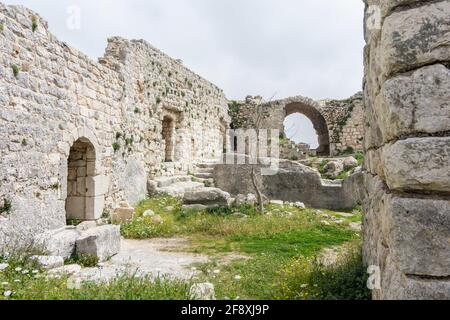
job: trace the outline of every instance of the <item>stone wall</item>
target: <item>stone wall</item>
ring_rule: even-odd
[[[346,100],[329,100],[315,101],[311,99],[299,96],[275,101],[266,102],[260,97],[249,97],[244,101],[234,101],[230,103],[230,114],[232,118],[232,126],[235,128],[254,128],[257,114],[259,112],[264,116],[259,128],[268,129],[278,129],[285,136],[284,122],[287,116],[296,113],[300,113],[308,117],[311,121],[317,133],[320,147],[313,152],[322,155],[327,155],[336,156],[347,152],[350,153],[363,150],[364,127],[363,122],[364,115],[363,108],[363,98],[361,92]],[[292,154],[287,149],[284,154]]]
[[[364,240],[365,263],[381,267],[381,290],[374,290],[374,299],[450,299],[450,112],[450,22],[449,17],[450,5],[449,1],[379,0],[366,0],[366,12],[365,35],[367,45],[365,49],[365,80],[364,87],[365,109],[365,146],[366,152]],[[377,26],[378,12],[381,19],[381,25]]]
[[[360,188],[360,179],[353,176],[342,182],[334,182],[322,180],[319,173],[311,168],[293,161],[281,160],[277,174],[262,176],[260,168],[265,165],[235,164],[220,164],[215,166],[214,179],[217,187],[235,196],[242,194],[246,195],[250,193],[256,194],[251,177],[252,167],[256,166],[257,179],[262,193],[270,200],[281,200],[291,202],[301,201],[307,206],[312,208],[336,210],[350,209],[355,207],[360,200],[353,191]],[[245,163],[249,163],[249,157],[245,157]]]
[[[206,158],[217,157],[223,151],[224,130],[229,124],[227,101],[222,91],[183,66],[181,61],[172,59],[144,41],[131,41],[120,38],[110,38],[104,57],[97,62],[55,38],[48,30],[47,23],[37,14],[20,6],[6,6],[0,3],[0,206],[2,212],[0,216],[0,242],[22,236],[26,238],[37,232],[66,225],[66,207],[70,209],[70,218],[98,219],[106,211],[112,210],[121,200],[134,204],[146,196],[148,177],[187,173],[194,163]],[[166,144],[163,134],[163,119],[169,116],[173,121],[173,162],[165,162]],[[78,203],[74,208],[69,202]],[[75,209],[83,207],[86,211]]]

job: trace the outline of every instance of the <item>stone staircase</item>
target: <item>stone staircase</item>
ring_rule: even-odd
[[[193,181],[193,177],[188,175],[184,175],[180,176],[164,177],[157,178],[153,180],[156,186],[154,194],[165,194],[176,197],[183,197],[186,192],[188,192],[205,187],[205,184],[203,182]]]
[[[230,206],[232,199],[228,193],[214,187],[214,171],[215,161],[211,160],[207,160],[196,165],[194,173],[191,175],[183,175],[167,177],[161,177],[157,178],[152,181],[153,189],[153,193],[158,195],[165,194],[176,197],[182,198],[186,209],[196,209],[200,210]]]

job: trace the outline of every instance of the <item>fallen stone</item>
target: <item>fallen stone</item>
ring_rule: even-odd
[[[64,266],[64,258],[60,256],[33,256],[29,259],[40,267],[46,270],[57,268]]]
[[[153,224],[158,225],[164,224],[164,222],[163,218],[159,215],[155,215],[151,217],[151,220]]]
[[[46,232],[35,237],[34,242],[37,249],[43,251],[44,254],[51,256],[59,256],[64,258],[62,259],[67,259],[71,257],[75,252],[75,245],[80,233],[75,227],[65,227],[63,228]]]
[[[71,264],[73,265],[69,265],[56,268],[49,271],[48,274],[53,275],[72,276],[80,272],[81,272],[82,268],[81,266],[76,264]]]
[[[306,207],[304,203],[302,202],[297,202],[293,204],[295,205],[294,206],[297,208],[302,209],[306,209]]]
[[[275,205],[283,206],[284,204],[284,202],[280,200],[272,200],[271,199],[270,204]]]
[[[5,263],[1,263],[0,266],[0,271],[2,271],[8,268],[9,266],[9,264]]]
[[[344,159],[344,169],[347,170],[349,170],[358,167],[358,161],[353,157],[348,157]]]
[[[203,283],[199,284],[194,284],[190,289],[190,298],[193,300],[216,300],[215,293],[215,289],[213,284],[209,283]]]
[[[231,198],[230,194],[219,189],[215,188],[201,188],[203,189],[195,190],[190,192],[186,192],[184,196],[184,202],[186,205],[195,204],[200,204],[208,206],[215,205],[223,207],[229,207],[229,199]]]
[[[153,210],[147,210],[143,213],[143,217],[151,217],[155,216],[155,214]]]
[[[330,176],[334,178],[338,177],[340,173],[344,171],[344,166],[343,162],[337,161],[330,161],[325,167],[325,169]]]
[[[118,253],[119,253],[121,246],[120,226],[108,225],[91,229],[83,233],[81,237],[76,242],[76,256],[94,256],[98,258],[100,263],[106,261]]]
[[[112,216],[112,222],[115,223],[123,223],[131,220],[134,218],[135,210],[134,208],[130,207],[123,207],[121,206],[115,210]]]

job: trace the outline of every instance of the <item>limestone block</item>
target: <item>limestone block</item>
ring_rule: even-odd
[[[402,190],[450,191],[450,137],[439,138],[437,137],[429,138],[415,138],[399,141],[392,145],[386,147],[383,151],[383,162],[385,165],[386,182],[391,189]]]
[[[381,79],[387,79],[391,74],[403,71],[408,71],[413,68],[436,62],[450,60],[450,24],[448,18],[449,3],[445,1],[442,1],[418,7],[393,13],[385,19],[383,26],[380,44],[376,53],[381,75]]]
[[[349,170],[354,168],[358,166],[358,161],[353,157],[346,157],[348,158],[344,159],[344,168],[345,170]]]
[[[450,300],[450,282],[444,279],[431,279],[428,277],[419,277],[406,275],[399,271],[395,262],[391,256],[388,256],[385,262],[384,269],[381,276],[382,290],[376,290],[374,293],[374,299],[395,300]]]
[[[84,215],[84,210],[86,201],[86,197],[77,197],[71,196],[67,198],[66,205],[66,215],[72,219],[80,220],[84,220],[85,216]],[[79,209],[82,208],[82,210]]]
[[[49,231],[42,234],[36,236],[34,240],[35,246],[43,251],[43,253],[47,254],[51,256],[60,256],[65,259],[69,258],[74,254],[76,241],[80,234],[74,227],[65,227],[60,229]]]
[[[112,215],[112,222],[115,223],[123,223],[129,221],[133,219],[135,214],[135,209],[131,207],[120,207],[116,209],[115,210]]]
[[[110,181],[109,177],[101,175],[93,177],[90,176],[86,178],[86,185],[87,191],[86,195],[90,197],[95,197],[107,194],[108,192]]]
[[[103,262],[109,259],[118,253],[119,253],[121,246],[121,241],[120,226],[106,225],[91,229],[90,229],[82,234],[76,242],[76,256],[83,256],[85,255],[98,257],[100,262]]]
[[[210,205],[228,206],[228,202],[231,197],[230,194],[219,189],[215,188],[203,188],[198,190],[185,193],[184,198],[184,204],[200,204],[209,206]]]
[[[85,218],[82,220],[97,220],[101,218],[103,214],[103,210],[105,206],[105,196],[101,195],[103,196],[91,197],[86,197],[86,207]]]
[[[60,256],[31,256],[31,261],[35,263],[40,267],[46,270],[54,269],[56,268],[63,267],[64,265],[64,258]]]
[[[405,274],[417,276],[449,277],[450,273],[450,201],[444,200],[405,198],[394,197],[389,199],[386,211],[392,224],[390,228],[390,235],[391,241],[390,246],[391,252],[399,266],[400,271]]]
[[[438,64],[432,66],[421,68],[411,74],[400,75],[385,82],[376,100],[375,108],[385,143],[403,135],[408,135],[414,133],[433,133],[450,131],[450,94],[450,71],[443,65]]]

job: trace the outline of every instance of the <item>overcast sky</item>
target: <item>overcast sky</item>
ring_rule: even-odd
[[[96,59],[103,55],[108,37],[116,35],[136,39],[145,39],[171,56],[183,60],[185,65],[222,88],[229,99],[242,99],[247,95],[261,95],[267,99],[301,95],[316,99],[331,98],[346,98],[361,90],[363,73],[363,0],[65,0],[0,0],[8,4],[22,4],[36,11],[48,21],[50,29],[57,37]],[[81,30],[70,30],[67,26],[68,8],[76,4],[81,10]]]

